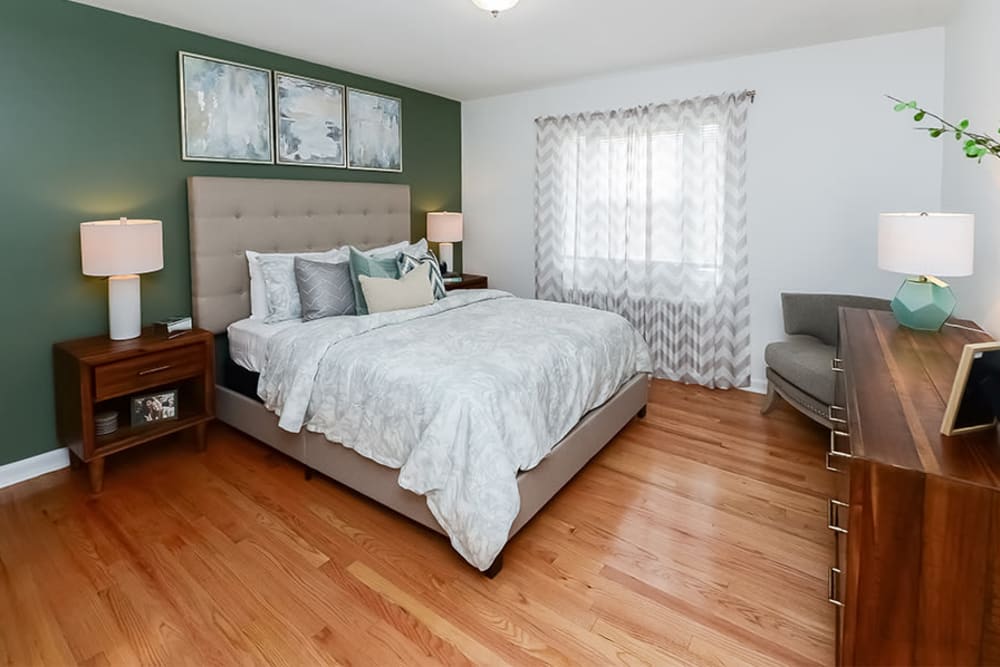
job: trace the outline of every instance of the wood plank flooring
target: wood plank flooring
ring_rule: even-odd
[[[211,427],[207,453],[178,437],[110,458],[104,494],[90,497],[84,471],[61,471],[0,491],[0,663],[21,665],[250,664],[300,665],[543,664],[701,665],[710,664],[831,664],[834,613],[824,598],[833,539],[825,527],[825,503],[833,484],[823,466],[824,431],[785,406],[765,418],[756,413],[762,397],[737,391],[717,392],[656,381],[646,420],[634,421],[507,546],[504,571],[492,582],[475,572],[454,553],[444,539],[319,476],[307,483],[298,464],[220,424]]]

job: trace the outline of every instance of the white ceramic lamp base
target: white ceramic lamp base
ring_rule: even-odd
[[[439,244],[440,260],[447,273],[455,273],[454,260],[454,244],[449,242],[442,242]]]
[[[140,276],[132,275],[113,276],[108,279],[109,311],[110,339],[115,340],[126,340],[138,337],[141,333],[141,317]]]

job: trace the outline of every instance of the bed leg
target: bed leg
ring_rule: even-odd
[[[490,567],[482,573],[489,579],[494,579],[500,572],[503,566],[503,554],[498,555]]]
[[[644,419],[646,417],[647,413],[647,405],[644,405],[638,412],[636,416],[640,419]]]
[[[304,477],[306,481],[310,481],[313,477],[313,472],[314,472],[312,468],[308,466],[305,466],[304,471]]]

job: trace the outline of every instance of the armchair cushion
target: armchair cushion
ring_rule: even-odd
[[[835,376],[831,369],[832,361],[835,355],[835,348],[811,336],[795,336],[786,341],[771,343],[765,348],[765,360],[767,365],[788,382],[826,405],[831,405],[834,401]]]

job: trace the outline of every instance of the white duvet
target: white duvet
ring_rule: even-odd
[[[429,509],[451,538],[452,546],[480,571],[488,568],[504,546],[519,509],[517,472],[535,467],[587,411],[607,401],[624,382],[639,372],[651,372],[647,346],[638,332],[618,315],[573,305],[520,299],[496,290],[458,291],[428,307],[365,316],[329,318],[306,323],[280,332],[270,339],[257,391],[267,407],[280,415],[279,427],[295,433],[308,428],[381,464],[399,469],[398,485],[426,497]]]

